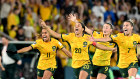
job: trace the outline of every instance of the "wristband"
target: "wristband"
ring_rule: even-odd
[[[96,42],[93,42],[92,45],[96,46]]]

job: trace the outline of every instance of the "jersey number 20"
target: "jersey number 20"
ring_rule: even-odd
[[[81,48],[75,48],[75,53],[81,53]]]

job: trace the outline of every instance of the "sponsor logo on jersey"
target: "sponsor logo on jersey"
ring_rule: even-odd
[[[54,46],[52,48],[54,52],[56,50],[56,46]]]
[[[85,42],[87,41],[83,42],[83,47],[86,47],[87,46],[87,42]]]

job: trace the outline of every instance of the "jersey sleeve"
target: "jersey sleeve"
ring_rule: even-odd
[[[92,36],[95,37],[99,34],[100,34],[100,32],[94,31],[93,30]]]
[[[31,47],[34,49],[37,49],[38,46],[37,41],[32,44],[31,43]]]
[[[65,47],[58,41],[57,42],[57,46],[60,50],[61,49]]]
[[[70,34],[61,34],[61,38],[63,42],[65,41],[69,41],[70,39]]]
[[[116,42],[118,40],[119,36],[118,34],[114,35],[111,35],[110,37],[112,42]]]

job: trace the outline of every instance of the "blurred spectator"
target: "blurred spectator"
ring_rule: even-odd
[[[12,24],[11,29],[9,32],[9,36],[13,38],[15,38],[16,34],[17,27],[14,25],[13,26]]]
[[[20,22],[20,20],[18,14],[20,13],[21,9],[21,2],[20,4],[19,0],[16,1],[18,2],[14,2],[13,0],[12,5],[13,5],[10,12],[8,16],[8,21],[7,19],[8,23],[8,29],[7,27],[8,31],[11,30],[11,26],[13,25],[17,26]],[[15,4],[17,3],[18,4],[18,8],[15,8]]]
[[[8,44],[8,39],[4,37],[2,37],[2,42],[3,46],[1,47],[0,48],[1,54],[0,58],[2,55],[2,63],[4,67],[3,71],[2,72],[2,79],[15,79],[16,64],[21,65],[22,63],[20,56],[18,54],[12,55],[14,54],[10,54],[6,52],[7,50],[10,51],[16,51],[16,47],[12,44]],[[1,63],[1,59],[0,61]]]
[[[1,20],[0,22],[0,30],[1,32],[5,32],[3,31],[4,29],[4,28],[2,24],[1,25]]]
[[[32,8],[28,7],[27,9],[27,13],[25,13],[26,20],[28,20],[29,21],[31,26],[32,26],[37,23],[38,18],[36,13],[34,12],[33,12]]]
[[[103,26],[104,22],[102,21],[102,17],[99,16],[97,19],[97,21],[95,23],[95,27],[96,29],[98,25],[99,25]]]
[[[39,9],[40,14],[40,18],[41,16],[42,20],[46,21],[44,20],[50,20],[51,16],[51,12],[52,8],[50,4],[50,1],[48,0],[43,0],[43,2],[40,0],[36,0],[39,2],[37,2],[39,6],[40,11]]]
[[[36,32],[33,27],[34,26],[30,26],[30,24],[28,20],[26,20],[26,22],[24,26],[23,25],[23,29],[26,30],[24,32],[26,40],[25,38],[26,41],[31,41],[33,36],[32,37],[32,33],[35,37],[36,33]]]
[[[10,1],[8,0],[1,0],[1,6],[0,13],[1,23],[3,24],[4,28],[4,32],[8,34],[7,27],[7,18],[9,13],[11,9]]]
[[[93,6],[92,11],[95,15],[97,17],[102,17],[102,22],[103,20],[105,11],[106,11],[104,7],[104,6],[101,5],[101,1],[96,0],[98,1],[95,2],[95,6]]]
[[[17,32],[16,37],[17,40],[20,41],[25,41],[24,29],[21,27],[20,27]]]
[[[104,14],[104,21],[107,22],[105,21],[111,20],[111,22],[113,25],[116,21],[115,15],[113,11],[111,10],[111,6],[109,4],[107,10]]]

